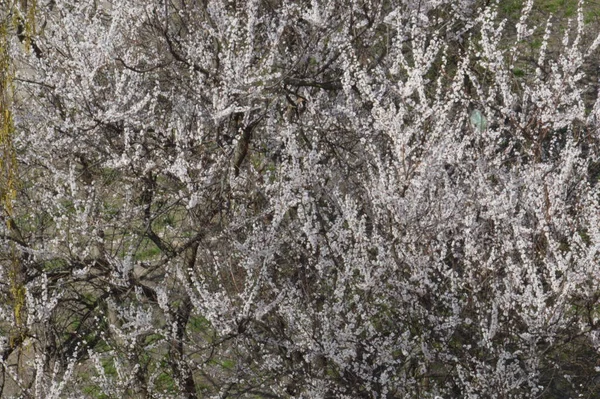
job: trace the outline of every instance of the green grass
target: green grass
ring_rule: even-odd
[[[525,76],[525,71],[519,68],[514,68],[512,72],[513,72],[513,75],[517,77],[521,77]]]
[[[107,376],[116,377],[118,373],[114,364],[114,359],[110,358],[104,358],[101,363],[105,373]]]
[[[109,397],[108,395],[104,394],[101,388],[95,385],[92,385],[82,388],[82,392],[89,396],[94,398],[97,399],[108,399]]]
[[[520,14],[523,7],[523,0],[506,0],[500,2],[499,9],[500,14],[505,17],[513,19],[513,18],[517,18]]]
[[[177,392],[177,387],[174,380],[171,375],[165,373],[161,373],[155,381],[155,388],[159,391],[167,393],[172,393]]]
[[[227,370],[233,370],[236,364],[237,363],[233,360],[227,359],[220,361],[220,365]]]
[[[68,263],[61,259],[53,259],[43,262],[43,271],[47,273],[60,271],[61,269],[65,269],[68,267]]]
[[[577,16],[578,0],[535,0],[532,12],[532,16],[537,13],[543,21],[551,14],[556,22],[558,18],[573,18]],[[498,10],[500,18],[506,18],[510,21],[518,22],[525,2],[524,0],[503,0],[499,2]],[[588,1],[583,4],[584,19],[584,23],[591,23],[600,19],[600,3]]]
[[[150,240],[146,238],[144,238],[140,247],[135,253],[134,258],[138,261],[147,261],[155,259],[161,254],[161,250]]]
[[[578,0],[544,0],[542,1],[538,1],[540,9],[547,12],[554,14],[561,14],[567,17],[571,17],[576,15],[578,4]]]
[[[187,326],[191,333],[192,332],[197,333],[202,332],[206,332],[207,330],[210,326],[210,324],[207,319],[202,316],[192,316],[189,320]]]
[[[146,336],[144,340],[144,346],[146,346],[146,347],[154,344],[163,340],[164,338],[162,335],[158,334],[151,334],[147,336]]]

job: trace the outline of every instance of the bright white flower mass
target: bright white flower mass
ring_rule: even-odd
[[[0,167],[1,245],[0,282],[0,397],[108,398],[537,398],[598,397],[600,353],[600,106],[597,70],[599,26],[592,16],[598,6],[579,3],[557,11],[541,0],[523,2],[376,0],[147,1],[143,0],[27,2],[0,0]]]

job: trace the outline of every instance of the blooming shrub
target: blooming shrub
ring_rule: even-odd
[[[599,108],[595,64],[599,39],[594,21],[586,24],[583,3],[571,19],[548,18],[529,0],[514,19],[496,2],[435,0],[303,1],[281,0],[213,1],[69,0],[6,5],[4,15],[14,77],[10,108],[15,130],[2,147],[13,154],[19,183],[15,198],[3,203],[2,282],[0,316],[3,395],[46,398],[84,397],[404,398],[534,398],[597,397],[600,338],[600,213]],[[26,294],[17,324],[18,292]]]

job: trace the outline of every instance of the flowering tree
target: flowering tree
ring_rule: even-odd
[[[583,3],[570,21],[548,19],[527,0],[515,21],[493,2],[437,0],[302,1],[284,0],[214,1],[77,0],[26,2],[0,1],[4,26],[0,33],[2,184],[0,396],[42,398],[200,398],[464,398],[597,397],[600,389],[596,366],[600,360],[600,216],[599,107],[593,62],[598,55],[593,21],[586,24]]]

